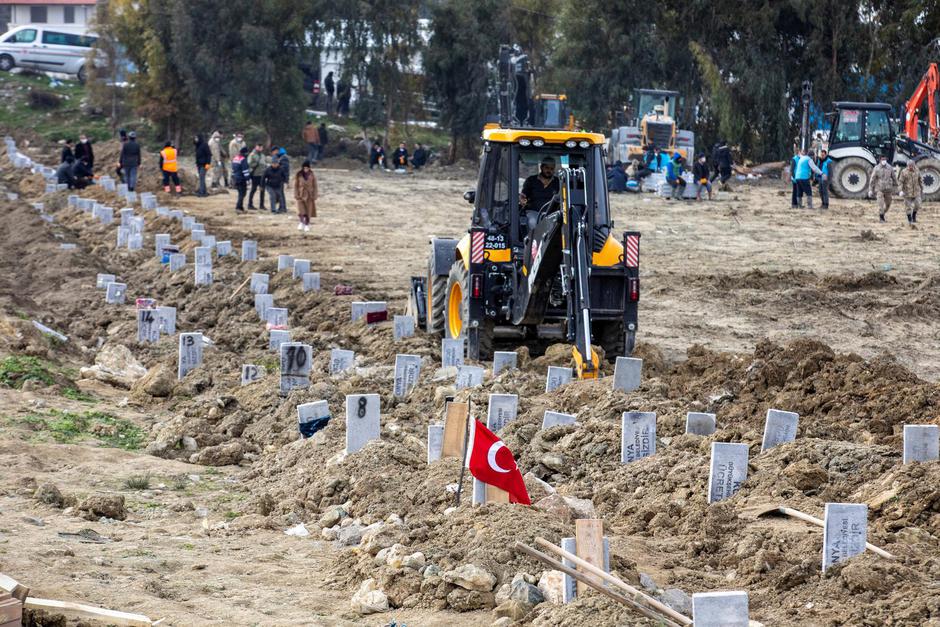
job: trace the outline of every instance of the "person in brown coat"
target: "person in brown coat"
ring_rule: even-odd
[[[309,222],[311,217],[316,217],[316,200],[318,196],[318,186],[316,176],[313,171],[309,159],[303,162],[301,169],[295,176],[294,193],[294,197],[297,202],[299,222],[298,229],[309,233]]]
[[[307,121],[303,129],[302,135],[304,141],[307,146],[307,153],[308,159],[311,163],[315,163],[317,161],[320,149],[320,140],[318,127],[314,125],[312,121]]]

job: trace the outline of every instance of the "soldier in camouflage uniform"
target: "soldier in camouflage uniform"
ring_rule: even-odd
[[[890,208],[892,199],[896,186],[896,176],[893,167],[888,164],[886,156],[882,155],[878,164],[873,170],[870,181],[869,192],[869,197],[874,196],[877,198],[879,206],[879,218],[881,222],[885,222],[885,214]]]
[[[909,225],[914,229],[918,210],[920,209],[923,189],[921,175],[919,169],[912,159],[899,176],[899,184],[904,200]]]

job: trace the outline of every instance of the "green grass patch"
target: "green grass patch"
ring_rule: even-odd
[[[47,415],[34,414],[13,420],[29,428],[41,436],[47,436],[59,443],[69,443],[86,440],[95,440],[108,447],[136,450],[142,446],[145,440],[144,432],[130,421],[97,411],[88,411],[80,413],[52,410]]]
[[[237,517],[241,516],[241,513],[236,511],[228,511],[224,514],[224,518],[229,521],[231,521],[237,518]]]
[[[62,81],[60,86],[52,87],[48,78],[40,75],[3,73],[0,77],[0,86],[12,89],[12,97],[7,98],[0,106],[0,125],[8,130],[30,129],[49,142],[56,142],[65,138],[77,140],[80,132],[84,132],[94,141],[104,141],[112,136],[106,116],[84,114],[80,106],[86,94],[85,87],[76,81]],[[52,94],[59,99],[58,105],[50,108],[35,108],[33,92],[46,95]]]
[[[139,475],[132,475],[126,478],[123,485],[128,489],[133,490],[149,490],[151,478],[149,474],[141,474]]]
[[[75,388],[65,388],[62,393],[62,396],[68,399],[81,402],[92,403],[97,402],[96,398]]]
[[[27,356],[9,356],[0,361],[0,385],[20,389],[25,381],[34,380],[48,386],[54,384],[54,375],[50,365],[35,357]]]

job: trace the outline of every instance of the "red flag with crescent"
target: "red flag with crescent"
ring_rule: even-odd
[[[498,437],[477,420],[475,423],[473,443],[470,455],[469,466],[470,473],[477,479],[482,482],[504,490],[508,492],[510,502],[527,505],[531,503],[522,475],[517,466],[511,452]]]

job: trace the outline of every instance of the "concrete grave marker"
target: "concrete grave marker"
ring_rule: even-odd
[[[497,375],[505,370],[517,368],[518,356],[516,352],[500,351],[495,351],[493,361],[493,376]]]
[[[112,179],[107,179],[100,182],[105,191],[111,192],[115,192],[116,188],[115,181]]]
[[[312,357],[312,346],[295,342],[281,343],[280,350],[280,394],[283,396],[293,389],[308,388],[310,384],[309,376],[311,371]]]
[[[273,327],[277,327],[286,328],[288,325],[288,311],[286,308],[270,307],[266,309],[266,322]]]
[[[213,281],[212,264],[205,264],[195,263],[195,285],[211,285]]]
[[[269,286],[269,275],[264,273],[252,273],[250,280],[250,289],[253,294],[267,294]]]
[[[157,204],[156,199],[152,194],[144,196],[142,193],[141,198],[141,203],[142,209],[147,210],[151,210],[156,209]]]
[[[192,231],[194,226],[196,222],[195,218],[190,216],[185,216],[181,218],[181,225],[184,231]]]
[[[310,260],[304,259],[294,259],[292,269],[293,270],[292,277],[296,279],[302,278],[303,274],[309,272],[311,263]]]
[[[137,195],[136,191],[127,191],[124,196],[127,202],[133,203],[137,201]]]
[[[320,400],[318,401],[305,403],[297,406],[299,431],[303,439],[311,437],[318,431],[325,427],[331,418],[327,400]]]
[[[714,442],[711,446],[711,458],[708,485],[708,503],[714,503],[731,497],[737,492],[747,477],[747,470],[749,446],[743,443],[736,443]]]
[[[203,356],[203,337],[202,333],[196,332],[194,333],[182,333],[179,337],[178,370],[178,380],[182,380],[186,374],[201,364]]]
[[[293,256],[282,254],[278,256],[278,261],[277,270],[278,272],[289,269],[292,270],[294,261]]]
[[[370,440],[380,439],[380,398],[378,394],[346,395],[346,447],[345,451],[347,455],[355,453],[362,449]]]
[[[253,240],[243,240],[241,246],[241,261],[257,261],[257,242]]]
[[[569,382],[573,379],[573,370],[569,367],[549,366],[546,378],[546,384],[545,391],[550,392]]]
[[[130,232],[128,228],[123,226],[119,226],[116,233],[117,240],[116,244],[117,248],[123,248],[127,246],[130,235]]]
[[[621,463],[630,463],[646,457],[656,454],[656,420],[657,416],[655,412],[623,412],[622,419]]]
[[[128,227],[130,230],[131,234],[143,234],[145,227],[145,219],[142,217],[132,217],[129,222]]]
[[[132,233],[128,238],[127,246],[129,250],[141,250],[143,245],[143,238],[141,234],[136,233]]]
[[[48,182],[45,186],[45,190],[44,192],[45,194],[54,193],[57,191],[57,185],[54,183],[49,184]]]
[[[482,366],[458,365],[456,380],[456,387],[458,390],[466,388],[476,387],[482,384],[485,372],[485,370]]]
[[[387,312],[387,303],[384,301],[355,301],[351,303],[351,320],[355,321],[366,318],[368,323],[369,314],[374,314],[383,312]]]
[[[564,575],[563,580],[563,603],[569,603],[577,598],[578,585],[578,581],[569,575]],[[584,559],[577,551],[577,541],[575,537],[567,537],[561,539],[561,548],[566,551]],[[604,535],[602,539],[603,553],[603,570],[610,574],[610,549],[609,538]],[[561,558],[563,564],[569,567],[580,571],[580,568],[568,559]]]
[[[137,341],[141,343],[154,343],[159,341],[160,335],[160,329],[158,313],[155,309],[139,309],[137,312],[138,329],[137,334]]]
[[[79,204],[79,196],[74,194],[70,194],[67,198],[67,206],[72,207],[78,208]]]
[[[256,313],[262,321],[267,321],[267,310],[273,307],[273,295],[265,293],[263,294],[256,294],[254,300]]]
[[[170,234],[156,234],[154,237],[155,253],[156,259],[163,259],[163,247],[169,245],[171,241],[171,237]]]
[[[761,450],[762,452],[783,443],[792,441],[796,438],[799,416],[797,413],[772,409],[768,409],[766,418]]]
[[[464,364],[465,342],[463,338],[452,339],[448,338],[444,338],[441,343],[442,367],[459,367]]]
[[[283,329],[271,329],[269,332],[269,350],[279,350],[281,345],[285,343],[289,343],[291,340],[290,335],[290,331]]]
[[[98,273],[96,276],[96,288],[101,289],[106,288],[107,284],[117,281],[115,275],[111,274]]]
[[[316,291],[320,290],[320,272],[305,272],[302,277],[302,288],[303,292]]]
[[[112,282],[107,284],[106,289],[106,302],[109,304],[124,304],[125,300],[127,286],[123,283]]]
[[[487,421],[486,425],[489,430],[495,433],[502,429],[507,424],[516,419],[518,408],[518,396],[514,394],[489,394]]]
[[[257,381],[263,378],[265,374],[265,367],[252,364],[243,364],[241,370],[241,385],[243,386]]]
[[[183,253],[172,253],[169,257],[169,271],[175,271],[180,270],[184,268],[186,264],[186,255]]]
[[[685,433],[690,434],[704,436],[712,435],[716,430],[716,415],[711,413],[691,412],[687,412]]]
[[[165,306],[157,307],[158,324],[161,334],[172,335],[176,333],[176,315],[177,311],[175,307]]]
[[[132,220],[134,216],[134,209],[129,207],[121,208],[119,212],[120,218],[120,225],[122,226],[129,227]]]
[[[397,341],[414,335],[415,327],[415,322],[413,317],[409,315],[395,315],[393,319],[393,339]]]
[[[743,591],[718,592],[696,593],[692,594],[692,604],[693,622],[696,627],[749,627],[749,614],[748,593]]]
[[[164,206],[156,206],[156,212],[157,216],[162,217],[169,217],[170,211],[168,207]]]
[[[193,230],[198,230],[205,231],[205,225],[199,222],[194,222],[193,225]]]
[[[430,424],[428,428],[427,455],[427,463],[429,464],[440,459],[442,454],[444,431],[444,424]]]
[[[642,359],[623,357],[617,356],[615,364],[614,382],[613,386],[615,390],[621,390],[625,392],[630,392],[637,389],[640,385],[641,381]]]
[[[824,525],[823,554],[822,567],[823,571],[865,551],[867,539],[867,505],[850,503],[825,503]]]
[[[407,396],[417,385],[420,373],[421,365],[421,356],[404,354],[398,354],[395,359],[394,380],[394,396],[399,397]]]
[[[545,410],[543,417],[542,429],[547,429],[554,426],[576,424],[576,417],[575,415]]]
[[[205,236],[205,231],[201,229],[194,228],[191,232],[190,237],[192,241],[199,242],[201,246],[203,239]]]
[[[111,207],[103,206],[99,208],[98,218],[102,224],[109,225],[113,223],[113,210]]]
[[[225,240],[216,243],[216,253],[218,257],[223,257],[228,256],[232,254],[232,246],[231,241]]]
[[[201,242],[203,246],[207,247],[210,251],[210,257],[212,252],[216,246],[216,236],[206,234],[201,238]]]
[[[903,425],[903,463],[937,461],[940,457],[940,425]]]
[[[330,375],[340,374],[349,370],[353,367],[355,356],[354,351],[335,348],[330,352]]]
[[[182,210],[177,209],[175,210],[169,210],[169,217],[178,221],[182,221],[184,217],[184,214]]]
[[[203,265],[212,266],[211,248],[205,246],[195,247],[195,252],[194,257],[196,265]]]

